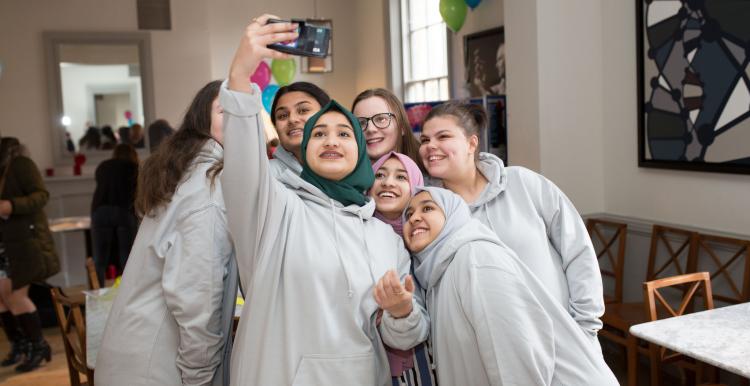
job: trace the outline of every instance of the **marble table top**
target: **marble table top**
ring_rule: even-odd
[[[50,219],[49,224],[50,230],[53,232],[64,232],[82,230],[86,230],[90,229],[90,217],[86,216],[79,216],[75,217],[69,217]]]
[[[737,305],[729,306],[635,325],[630,328],[630,334],[699,360],[745,377],[750,378],[750,302]]]

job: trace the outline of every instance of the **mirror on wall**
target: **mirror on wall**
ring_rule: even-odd
[[[144,129],[153,119],[153,100],[149,36],[144,33],[117,32],[99,33],[71,32],[46,32],[44,36],[47,55],[52,135],[54,142],[55,159],[57,163],[68,163],[74,153],[80,152],[95,159],[108,158],[117,143],[130,143],[140,152],[145,152],[148,145]]]

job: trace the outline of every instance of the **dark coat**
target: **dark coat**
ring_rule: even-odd
[[[43,210],[50,196],[45,187],[40,173],[32,160],[23,156],[19,156],[11,161],[6,177],[5,185],[0,196],[3,200],[10,200],[13,208],[11,215],[7,220],[0,220],[0,230],[5,246],[10,268],[8,274],[12,281],[13,290],[29,285],[32,282],[39,282],[44,280],[60,271],[60,265],[46,216]]]

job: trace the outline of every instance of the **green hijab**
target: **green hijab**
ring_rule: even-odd
[[[301,152],[303,169],[301,175],[302,179],[317,187],[327,195],[346,206],[353,204],[363,206],[366,202],[366,196],[364,192],[368,190],[374,182],[374,176],[366,150],[366,142],[361,128],[358,121],[351,112],[333,99],[318,112],[308,119],[305,125],[301,147]],[[358,149],[358,157],[356,167],[349,175],[338,181],[330,180],[320,176],[309,168],[306,158],[307,145],[310,139],[312,130],[319,118],[328,111],[337,111],[345,115],[352,126]]]

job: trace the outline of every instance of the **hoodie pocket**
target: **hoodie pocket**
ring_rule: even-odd
[[[335,354],[327,355],[322,354],[304,355],[297,369],[292,386],[313,386],[339,384],[344,385],[361,385],[374,384],[375,380],[375,354],[371,352],[362,354],[339,355]]]

